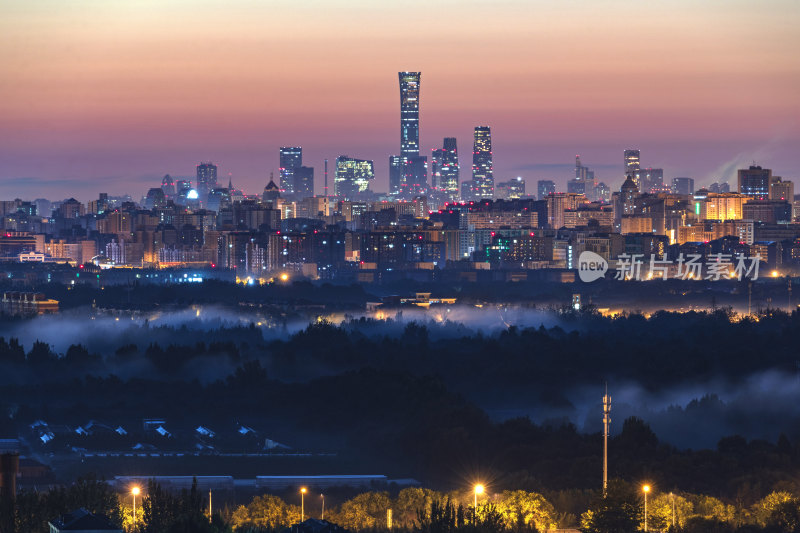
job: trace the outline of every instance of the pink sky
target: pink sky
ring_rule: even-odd
[[[493,128],[496,180],[524,176],[534,192],[537,178],[566,183],[576,152],[609,186],[620,186],[623,148],[640,147],[644,165],[665,168],[665,178],[688,175],[701,184],[730,177],[735,168],[755,160],[789,179],[800,179],[800,70],[799,3],[787,1],[664,2],[578,1],[447,1],[386,3],[361,1],[274,2],[234,0],[223,2],[172,0],[122,2],[12,0],[0,6],[0,40],[5,74],[0,79],[0,189],[3,197],[94,198],[97,192],[142,194],[165,174],[191,176],[199,160],[213,160],[247,192],[260,191],[276,166],[279,145],[302,145],[306,164],[316,167],[318,189],[322,179],[322,161],[343,154],[375,160],[378,175],[373,190],[387,189],[389,155],[399,152],[398,70],[422,70],[421,139],[424,154],[441,145],[443,136],[457,136],[465,169],[470,168],[471,131],[478,124]]]

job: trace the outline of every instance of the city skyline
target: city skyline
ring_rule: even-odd
[[[388,191],[389,156],[397,152],[397,71],[422,71],[425,77],[420,117],[420,152],[426,154],[448,136],[469,144],[474,126],[484,124],[492,127],[496,181],[522,176],[528,183],[551,178],[561,190],[573,175],[575,154],[614,190],[622,184],[620,153],[628,147],[642,150],[642,166],[664,169],[665,182],[679,176],[691,176],[699,187],[721,179],[734,183],[737,169],[755,161],[790,179],[797,178],[798,119],[786,110],[796,109],[800,72],[792,56],[799,39],[792,31],[799,8],[790,2],[772,2],[773,10],[740,3],[676,4],[628,9],[625,2],[547,6],[511,1],[484,6],[473,2],[435,4],[428,16],[409,28],[397,19],[398,8],[354,2],[339,3],[334,10],[323,1],[290,8],[235,2],[223,9],[213,3],[199,3],[196,10],[176,1],[128,6],[15,2],[4,8],[0,46],[9,51],[0,128],[3,196],[92,198],[96,190],[137,195],[158,184],[163,175],[190,177],[198,161],[215,161],[223,183],[231,173],[234,184],[250,193],[259,192],[278,169],[278,147],[302,145],[308,166],[322,169],[324,160],[347,154],[376,162],[373,190]],[[278,22],[291,16],[308,22],[298,35],[287,34]],[[438,15],[451,14],[452,27],[430,31]],[[270,32],[255,31],[262,20],[272,20]],[[290,64],[280,59],[292,49],[299,60]],[[474,43],[472,31],[483,31],[487,38]],[[322,174],[316,173],[316,190],[322,190]],[[468,67],[482,65],[479,76]],[[546,17],[549,25],[532,24]],[[481,26],[489,18],[498,24]]]

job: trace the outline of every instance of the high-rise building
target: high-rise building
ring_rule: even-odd
[[[430,184],[432,189],[438,190],[440,189],[442,160],[444,156],[444,151],[443,147],[438,149],[432,149],[431,160],[431,180]]]
[[[172,177],[167,173],[162,180],[162,184],[161,188],[166,198],[172,198],[176,193],[175,183]]]
[[[556,192],[556,188],[554,182],[550,180],[539,180],[537,183],[537,198],[540,200],[544,200],[548,195]]]
[[[431,163],[431,187],[444,193],[452,201],[457,199],[459,192],[459,167],[456,138],[444,138],[443,148],[432,150]]]
[[[428,187],[427,178],[427,156],[416,156],[404,158],[404,172],[402,192],[405,196],[415,196],[420,194],[424,194]]]
[[[773,182],[771,169],[763,169],[759,166],[752,165],[747,169],[738,169],[738,192],[753,199],[760,200],[765,200],[769,199],[770,185]]]
[[[770,187],[770,192],[769,199],[775,201],[783,201],[794,202],[794,186],[792,181],[782,179],[782,178],[774,175]]]
[[[672,187],[672,192],[676,194],[687,195],[692,195],[694,192],[694,181],[692,178],[684,177],[677,177],[673,178]]]
[[[419,124],[420,72],[399,72],[400,95],[401,101],[401,148],[400,157],[409,158],[419,156]]]
[[[639,188],[640,192],[645,193],[653,193],[664,192],[663,179],[663,169],[655,168],[640,168],[635,174],[633,179]]]
[[[575,162],[575,178],[568,182],[567,191],[572,193],[581,194],[585,194],[595,200],[594,195],[595,179],[594,172],[587,167],[582,165],[581,162],[580,155],[576,155]]]
[[[636,174],[640,169],[640,150],[636,149],[626,149],[624,152],[624,159],[625,177],[629,176],[633,179],[635,184],[640,188],[640,184],[636,180]]]
[[[280,189],[288,195],[293,195],[295,192],[295,185],[294,172],[296,168],[302,166],[302,147],[281,147],[279,150],[279,171]]]
[[[297,199],[301,200],[305,198],[309,198],[314,196],[314,167],[298,166],[293,169],[293,184],[294,193]]]
[[[493,164],[493,159],[490,127],[486,126],[477,126],[474,130],[473,165],[473,180],[477,198],[492,198],[494,189]]]
[[[521,199],[525,194],[525,188],[526,184],[524,179],[521,177],[517,177],[505,182],[499,182],[495,188],[495,199],[501,200]]]
[[[400,193],[404,178],[403,157],[396,155],[391,155],[389,159],[389,190],[390,194],[396,195]]]
[[[334,195],[343,199],[353,199],[359,196],[359,194],[368,190],[370,182],[374,177],[374,163],[370,160],[362,160],[342,155],[336,158],[336,172],[334,184]]]
[[[210,162],[202,162],[196,167],[197,187],[198,196],[201,202],[205,202],[209,191],[217,186],[217,166]]]

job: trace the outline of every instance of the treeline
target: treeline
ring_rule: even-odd
[[[152,481],[142,488],[136,516],[131,498],[119,495],[106,484],[90,477],[67,487],[58,487],[46,492],[21,492],[13,504],[4,502],[2,530],[9,533],[46,533],[48,521],[80,507],[105,516],[116,526],[135,533],[261,533],[281,531],[305,518],[321,518],[355,532],[385,532],[396,530],[412,533],[535,533],[549,530],[580,527],[584,533],[612,533],[641,531],[695,533],[792,533],[800,530],[800,499],[794,494],[784,491],[773,492],[749,506],[728,503],[710,496],[690,493],[667,493],[656,489],[651,492],[645,509],[642,487],[612,479],[606,492],[595,491],[588,502],[576,502],[582,507],[579,516],[558,510],[543,494],[520,490],[492,491],[477,496],[471,489],[444,493],[422,488],[406,488],[393,495],[388,492],[367,492],[322,510],[318,506],[302,515],[300,507],[271,494],[257,495],[247,504],[218,509],[210,516],[206,501],[194,483],[190,490],[168,491]],[[312,491],[305,494],[308,499],[320,496]]]

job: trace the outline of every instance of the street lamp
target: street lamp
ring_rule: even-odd
[[[474,487],[474,507],[477,512],[477,499],[479,494],[483,494],[485,490],[485,489],[484,485],[480,484],[476,484]]]
[[[644,495],[644,531],[646,532],[648,531],[647,514],[647,496],[651,489],[650,485],[645,484],[642,488]]]
[[[308,490],[304,487],[303,486],[300,490],[301,496],[301,524],[304,520],[304,496],[307,491]]]
[[[321,493],[320,495],[322,503],[321,520],[324,520],[324,515],[325,505],[324,494]]]
[[[133,498],[133,514],[132,512],[133,524],[135,528],[136,520],[136,496],[140,494],[140,488],[137,486],[133,486],[135,487],[132,487],[131,491]]]

